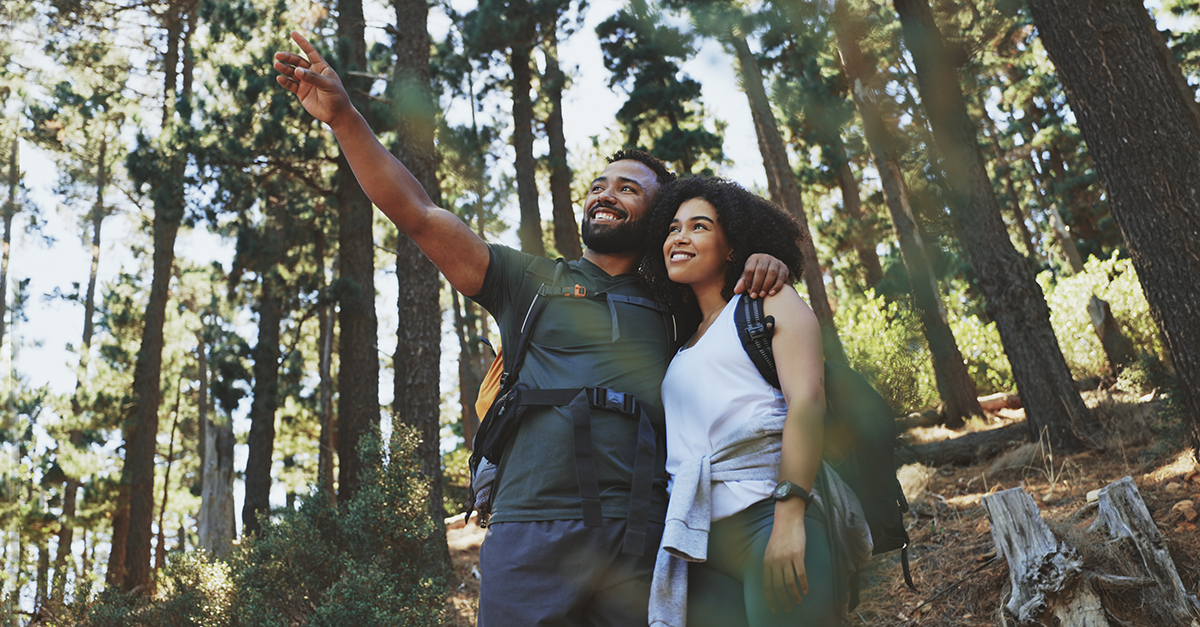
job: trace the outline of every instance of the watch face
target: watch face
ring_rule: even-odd
[[[776,486],[774,491],[773,496],[776,500],[784,498],[789,495],[789,490],[790,484],[787,482],[783,482]]]

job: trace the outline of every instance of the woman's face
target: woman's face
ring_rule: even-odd
[[[682,203],[670,225],[668,234],[663,245],[663,254],[669,278],[674,282],[691,285],[713,282],[723,284],[726,271],[732,252],[723,229],[717,220],[717,211],[709,202],[701,198],[693,198]]]

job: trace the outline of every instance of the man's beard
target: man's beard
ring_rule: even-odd
[[[599,253],[610,254],[633,252],[643,252],[645,245],[647,220],[643,219],[623,222],[613,225],[597,225],[589,218],[585,218],[582,227],[582,241],[587,248]]]

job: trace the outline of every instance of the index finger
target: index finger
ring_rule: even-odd
[[[324,59],[314,46],[296,30],[292,30],[290,35],[293,40],[300,48],[303,51],[309,62],[314,64]]]

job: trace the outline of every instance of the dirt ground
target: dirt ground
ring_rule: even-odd
[[[1200,478],[1191,451],[1182,448],[1187,432],[1161,423],[1160,401],[1154,394],[1138,397],[1112,389],[1084,392],[1095,422],[1086,429],[1090,450],[1063,455],[1031,443],[1017,443],[969,466],[926,467],[916,464],[901,468],[899,474],[912,508],[906,517],[912,542],[908,553],[916,592],[905,587],[898,551],[873,558],[862,578],[861,604],[849,614],[849,626],[912,626],[981,627],[1016,623],[1001,613],[1008,596],[1009,572],[1002,557],[998,557],[981,497],[1018,486],[1034,497],[1051,529],[1086,528],[1092,515],[1074,516],[1085,506],[1087,494],[1127,475],[1133,478],[1147,507],[1163,535],[1186,589],[1195,594],[1200,576],[1200,536],[1195,523],[1200,522],[1190,504],[1200,502]],[[474,626],[479,588],[478,551],[485,532],[473,523],[447,531],[458,583],[452,598],[455,627]],[[1024,419],[1023,410],[1008,410],[970,421],[964,430],[954,431],[940,427],[912,429],[903,436],[904,442],[916,444],[961,436],[969,432],[1001,427]],[[1134,609],[1123,616],[1127,625],[1158,626]]]

